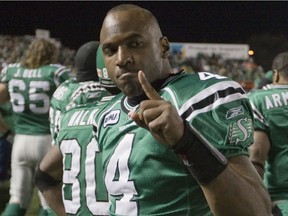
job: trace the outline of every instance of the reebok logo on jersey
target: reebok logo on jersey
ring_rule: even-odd
[[[101,95],[102,93],[98,91],[96,92],[88,92],[86,95],[87,98],[97,98],[101,97]]]
[[[227,111],[226,115],[226,119],[230,119],[240,115],[244,114],[244,110],[243,106],[239,106],[241,107],[236,107],[231,109]]]
[[[108,125],[112,125],[117,123],[119,121],[120,115],[120,110],[115,110],[111,112],[106,115],[104,119],[104,128],[108,126]]]

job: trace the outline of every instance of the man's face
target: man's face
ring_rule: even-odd
[[[143,93],[143,91],[137,77],[138,71],[143,70],[150,83],[158,79],[159,79],[162,65],[161,50],[159,39],[154,36],[153,28],[151,26],[151,22],[146,18],[135,11],[127,11],[115,12],[107,17],[104,21],[101,31],[100,39],[103,51],[105,64],[107,68],[109,76],[117,85],[123,93],[130,97],[137,96]]]

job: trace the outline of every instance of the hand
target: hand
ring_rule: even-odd
[[[159,94],[156,91],[150,84],[146,78],[142,70],[138,71],[138,78],[144,92],[148,98],[148,100],[142,101],[140,104],[139,111],[138,113],[132,112],[129,114],[132,120],[134,120],[138,126],[145,128],[150,131],[150,132],[157,141],[163,144],[166,144],[170,146],[177,144],[180,140],[183,135],[184,129],[184,124],[183,120],[179,115],[177,111],[172,104],[168,101],[163,100]]]

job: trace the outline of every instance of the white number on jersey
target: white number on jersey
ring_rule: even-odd
[[[137,215],[137,203],[134,201],[132,201],[133,196],[137,194],[134,183],[133,181],[129,180],[130,170],[129,172],[128,162],[131,152],[135,134],[126,134],[121,142],[119,143],[110,159],[107,168],[107,172],[105,178],[105,182],[110,194],[117,196],[121,196],[121,198],[116,201],[116,208],[115,213],[118,215]],[[115,175],[118,170],[119,174],[116,181],[116,176]]]
[[[228,77],[217,75],[219,74],[214,74],[207,72],[200,72],[198,73],[199,75],[200,80],[207,80],[213,78],[220,79],[224,79]]]
[[[49,91],[50,88],[49,81],[32,81],[29,83],[28,90],[29,108],[31,112],[39,114],[43,113],[47,113],[49,110],[50,103],[50,99],[48,95],[44,93],[46,92],[44,91]],[[25,98],[23,94],[14,92],[14,89],[17,89],[23,92],[28,88],[23,80],[12,79],[9,83],[9,90],[11,98],[11,102],[12,106],[14,112],[23,112],[25,108]],[[44,92],[40,93],[36,93],[37,88],[38,89],[42,89]],[[42,106],[37,105],[42,103]]]
[[[80,171],[81,147],[75,138],[74,140],[63,140],[61,143],[60,148],[63,155],[63,163],[64,167],[63,174],[63,188],[66,185],[72,185],[72,199],[70,200],[63,198],[66,212],[72,214],[76,214],[79,209],[81,204],[80,201],[80,183],[78,177]],[[86,198],[86,205],[93,215],[103,215],[108,214],[109,205],[108,201],[100,202],[98,196],[100,195],[96,193],[97,185],[100,185],[100,180],[103,186],[104,182],[103,176],[99,176],[95,174],[96,167],[95,160],[97,152],[99,153],[98,145],[95,139],[91,139],[93,140],[87,145],[87,150],[86,157],[85,166]],[[71,155],[72,160],[70,169],[65,169],[65,155]],[[64,191],[62,191],[62,196],[64,197]],[[107,194],[103,195],[101,195],[107,197]],[[100,199],[101,200],[105,199]]]

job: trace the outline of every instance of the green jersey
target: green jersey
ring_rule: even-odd
[[[87,103],[73,108],[61,114],[60,119],[60,125],[56,124],[56,129],[58,129],[56,143],[59,147],[63,155],[63,199],[65,210],[68,215],[108,215],[109,204],[108,199],[108,194],[104,183],[103,174],[103,170],[101,164],[101,157],[96,140],[93,138],[92,129],[95,113],[99,110],[98,106],[109,97],[103,97],[101,102]]]
[[[137,126],[128,116],[130,110],[138,111],[138,105],[132,106],[128,98],[121,93],[114,97],[101,111],[97,111],[94,130],[102,157],[105,180],[111,203],[110,215],[136,215],[171,216],[198,215],[205,216],[212,215],[200,186],[188,171],[183,162],[168,146],[158,143],[147,130]],[[219,150],[228,158],[238,155],[248,155],[248,147],[253,141],[253,116],[251,107],[246,94],[239,84],[224,77],[203,72],[195,74],[179,74],[172,76],[165,81],[158,92],[164,100],[170,101],[174,106],[182,118],[187,120],[195,130],[198,133]]]
[[[85,104],[90,101],[99,100],[103,97],[110,94],[105,88],[101,87],[100,83],[95,81],[77,82],[76,79],[70,79],[61,84],[56,90],[53,95],[51,101],[49,114],[50,122],[50,129],[52,136],[53,140],[53,144],[55,144],[55,140],[57,136],[55,125],[61,113],[75,107],[80,104]]]
[[[49,112],[50,100],[53,93],[60,84],[70,77],[70,70],[62,65],[54,64],[47,65],[34,69],[27,69],[18,64],[10,64],[2,70],[1,77],[1,82],[6,83],[7,85],[14,114],[15,133],[18,134],[37,135],[50,133],[49,124]]]
[[[265,170],[264,181],[267,187],[273,201],[280,200],[288,200],[288,159],[287,155],[288,149],[288,132],[287,134],[288,126],[288,85],[272,85],[270,89],[266,89],[254,91],[249,94],[249,98],[251,102],[255,118],[255,130],[259,130],[263,131],[268,135],[271,144]]]

